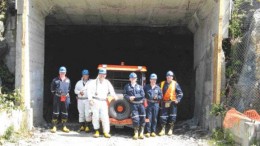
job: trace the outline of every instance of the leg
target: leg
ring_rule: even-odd
[[[95,132],[95,134],[93,135],[95,138],[99,137],[99,133],[100,125],[99,121],[100,115],[100,106],[101,106],[99,102],[100,102],[102,101],[94,100],[94,105],[92,107],[93,116],[92,117],[92,122]]]
[[[138,106],[139,116],[140,130],[139,138],[142,139],[144,138],[143,132],[144,133],[145,120],[146,114],[145,109],[143,104],[139,104]]]
[[[134,140],[138,139],[138,135],[139,125],[139,116],[138,109],[136,104],[132,104],[130,105],[131,107],[131,112],[132,110],[131,115],[132,121],[134,129],[134,134],[133,139],[136,139]]]
[[[66,125],[68,118],[68,114],[67,109],[66,102],[60,102],[61,107],[62,119],[63,129],[61,129],[65,132],[69,132],[70,131],[66,126]]]
[[[53,111],[52,120],[52,124],[53,128],[51,130],[52,133],[55,133],[57,131],[57,127],[56,126],[58,122],[59,112],[59,105],[60,101],[59,103],[59,97],[55,96],[53,98]]]
[[[79,115],[80,130],[80,131],[84,131],[85,129],[85,123],[84,108],[84,101],[82,100],[77,100],[77,104]]]
[[[149,104],[146,110],[147,119],[148,117],[149,121],[150,122],[147,122],[145,126],[146,132],[147,132],[145,136],[148,137],[150,136],[151,130],[151,125],[152,117],[151,108],[152,108]]]
[[[157,121],[159,108],[159,104],[158,106],[156,105],[154,105],[152,111],[152,124],[151,131],[154,133],[156,133]]]
[[[174,126],[175,121],[176,123],[177,111],[177,106],[173,101],[171,104],[170,110],[169,113],[170,111],[169,118],[169,123],[170,127],[168,133],[168,135],[172,135]]]
[[[104,136],[107,138],[111,137],[109,133],[110,131],[110,125],[108,111],[107,103],[105,101],[101,101],[102,106],[101,107],[100,115],[102,123]]]
[[[160,117],[160,121],[162,129],[161,130],[159,134],[161,136],[165,134],[165,126],[167,122],[168,116],[168,108],[165,108],[165,102],[163,102],[162,105],[161,113]]]
[[[85,132],[89,132],[90,130],[91,122],[92,118],[90,104],[89,105],[89,100],[86,100],[84,106],[85,104],[85,119],[86,123]]]

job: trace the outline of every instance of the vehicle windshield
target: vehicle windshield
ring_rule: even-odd
[[[107,73],[107,77],[106,78],[110,81],[114,88],[116,93],[123,93],[124,86],[128,83],[130,82],[129,79],[129,74],[132,72],[124,71],[113,71],[109,70]],[[136,73],[138,78],[137,81],[138,84],[142,85],[142,73],[140,72],[134,72]]]

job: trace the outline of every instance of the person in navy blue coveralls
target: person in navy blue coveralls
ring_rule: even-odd
[[[53,109],[52,122],[53,126],[51,130],[52,133],[55,133],[57,129],[56,126],[58,122],[58,118],[61,111],[61,118],[63,126],[62,130],[65,132],[69,132],[69,130],[66,126],[67,121],[68,117],[68,110],[69,94],[71,87],[71,83],[69,78],[67,77],[66,76],[67,69],[63,66],[59,68],[59,76],[53,79],[52,83],[51,84],[51,91],[53,95]]]
[[[131,116],[133,124],[134,130],[134,134],[133,139],[138,139],[138,131],[139,133],[139,139],[143,139],[144,138],[143,131],[144,133],[145,119],[146,115],[145,108],[143,104],[145,96],[145,94],[142,86],[137,83],[137,76],[134,72],[129,75],[129,77],[130,83],[129,83],[125,85],[123,94],[125,99],[130,102],[131,112]]]
[[[156,135],[157,120],[158,116],[159,108],[159,102],[161,101],[162,97],[162,92],[159,86],[157,85],[156,84],[157,79],[157,75],[153,73],[150,76],[150,84],[147,84],[144,88],[145,94],[145,98],[146,98],[148,103],[148,107],[146,109],[146,114],[149,120],[150,121],[146,123],[145,129],[147,133],[144,135],[147,137],[151,137],[149,136],[155,137]]]

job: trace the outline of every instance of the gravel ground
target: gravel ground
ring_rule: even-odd
[[[207,142],[209,138],[209,134],[208,131],[201,129],[196,126],[189,126],[188,122],[184,122],[176,125],[174,131],[174,135],[170,136],[161,136],[146,138],[142,140],[138,139],[139,140],[132,140],[133,129],[127,127],[122,129],[115,128],[111,127],[111,131],[112,137],[108,139],[103,137],[103,135],[99,138],[93,138],[92,136],[93,132],[89,133],[81,132],[77,132],[78,126],[77,124],[73,124],[68,126],[73,130],[69,133],[65,133],[59,130],[55,133],[50,133],[47,125],[45,128],[41,127],[35,127],[30,138],[20,140],[16,143],[6,143],[3,145],[10,146],[69,146],[100,146],[129,146],[127,145],[136,146],[157,146],[161,145],[166,146],[208,146]]]

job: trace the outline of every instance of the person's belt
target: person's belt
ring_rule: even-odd
[[[157,100],[147,100],[148,102],[155,103],[159,103],[159,101]]]
[[[131,101],[131,103],[139,104],[143,103],[143,101]]]
[[[94,97],[92,98],[100,101],[106,101],[106,99],[102,99],[97,97]]]
[[[68,96],[69,94],[68,92],[67,94],[61,93],[62,94],[55,93],[55,95],[60,97],[61,96]]]
[[[87,100],[89,98],[87,97],[77,97],[77,99],[82,100]]]

